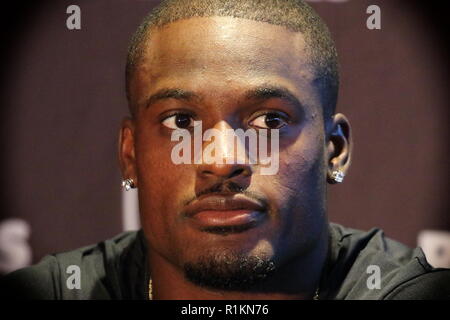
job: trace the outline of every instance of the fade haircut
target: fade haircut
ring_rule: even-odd
[[[132,37],[128,52],[126,67],[126,92],[131,114],[135,116],[135,111],[131,100],[129,87],[131,79],[137,67],[142,60],[147,43],[151,36],[151,30],[179,20],[195,17],[211,17],[216,16],[242,18],[286,27],[290,31],[303,33],[306,43],[307,52],[316,70],[316,82],[321,93],[324,119],[334,114],[336,106],[339,86],[339,77],[337,55],[336,49],[327,26],[312,8],[302,0],[164,0],[147,15]]]

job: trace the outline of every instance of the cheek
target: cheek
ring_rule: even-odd
[[[302,136],[292,144],[280,151],[280,165],[278,174],[273,176],[259,176],[258,186],[261,186],[261,191],[269,198],[274,214],[274,221],[278,226],[278,230],[282,230],[277,236],[277,247],[283,248],[286,243],[295,243],[299,248],[304,246],[308,243],[314,242],[315,236],[319,234],[326,215],[325,198],[326,178],[324,174],[323,158],[324,154],[323,139],[321,134],[312,132],[308,134],[302,131]]]
[[[152,133],[141,132],[136,142],[136,155],[138,182],[140,210],[143,219],[158,225],[157,227],[162,228],[162,224],[170,225],[176,219],[182,200],[186,198],[188,194],[194,190],[193,183],[193,169],[188,165],[176,165],[171,158],[171,152],[173,147],[177,142],[170,141],[170,137],[162,137],[158,134]]]
[[[320,126],[315,126],[305,127],[300,136],[292,143],[280,149],[279,170],[277,175],[269,176],[257,176],[257,184],[262,192],[268,197],[276,217],[281,218],[280,223],[290,221],[289,225],[282,227],[287,229],[294,228],[299,224],[304,225],[308,225],[315,222],[316,218],[324,214],[326,179],[324,163],[324,143],[323,132],[314,128],[320,128]]]
[[[139,187],[150,190],[155,189],[159,192],[164,192],[168,186],[172,188],[177,185],[175,183],[184,171],[182,166],[175,165],[171,158],[171,152],[174,146],[177,142],[170,141],[170,136],[163,135],[158,131],[158,127],[144,126],[142,123],[137,133],[136,146],[136,164],[138,175],[138,179]]]
[[[302,193],[305,189],[311,192],[313,187],[323,181],[322,177],[324,154],[324,139],[320,130],[303,130],[298,139],[293,143],[280,150],[279,169],[278,175],[274,176],[274,180],[281,189],[280,192],[287,195]]]
[[[165,141],[165,146],[161,140],[158,147],[154,148],[150,146],[139,149],[136,155],[138,169],[138,180],[139,208],[142,226],[147,237],[152,246],[156,251],[167,253],[168,248],[176,248],[180,247],[177,235],[179,234],[173,230],[178,230],[179,222],[179,212],[181,212],[183,200],[187,199],[194,189],[193,182],[193,170],[187,165],[176,165],[171,161],[170,152],[171,152],[170,141]]]

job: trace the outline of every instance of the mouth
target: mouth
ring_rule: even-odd
[[[267,211],[265,207],[260,201],[249,198],[241,194],[235,194],[233,195],[217,195],[202,197],[188,205],[185,209],[185,216],[198,228],[202,231],[224,234],[243,232],[258,225],[267,218]]]

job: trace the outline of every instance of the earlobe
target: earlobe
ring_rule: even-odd
[[[351,129],[348,119],[343,114],[339,113],[333,116],[329,129],[327,144],[327,153],[328,151],[327,160],[328,158],[327,179],[328,183],[333,184],[342,182],[348,171],[351,161],[352,146]]]
[[[137,182],[136,161],[135,157],[134,134],[135,130],[134,121],[130,118],[125,118],[122,123],[119,135],[118,146],[118,154],[120,166],[122,174],[123,180],[132,179],[134,186],[137,186]]]

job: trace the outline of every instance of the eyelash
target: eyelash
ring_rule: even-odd
[[[265,110],[267,111],[262,111],[255,113],[257,114],[252,116],[252,120],[248,121],[250,122],[256,119],[261,116],[272,114],[275,114],[285,121],[285,122],[289,124],[291,122],[290,119],[289,115],[282,111],[276,110]]]
[[[166,120],[171,117],[179,115],[187,115],[193,118],[195,118],[195,115],[193,113],[186,111],[174,111],[167,114],[162,117],[161,118],[160,122],[162,122]]]
[[[276,114],[288,124],[290,124],[291,123],[289,115],[288,115],[284,112],[277,110],[268,110],[264,111],[261,111],[256,113],[256,115],[252,115],[252,119],[247,122],[247,125],[256,119],[261,116],[272,114]],[[190,117],[194,120],[196,120],[196,115],[188,111],[174,111],[164,116],[160,119],[161,124],[166,120],[174,116],[185,115],[189,116]]]

